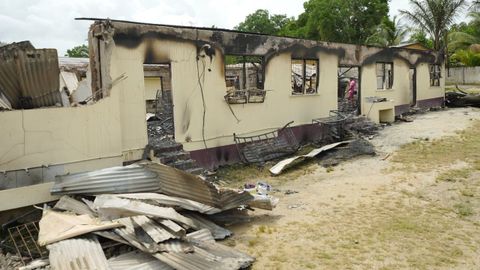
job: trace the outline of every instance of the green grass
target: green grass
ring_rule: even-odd
[[[436,179],[437,182],[445,181],[448,182],[455,182],[466,179],[472,174],[473,170],[472,168],[462,168],[464,169],[459,169],[449,170],[440,174]]]
[[[474,214],[474,211],[472,207],[469,203],[458,203],[454,205],[454,208],[456,212],[459,216],[464,217],[470,216]]]
[[[458,132],[457,136],[450,136],[431,141],[416,141],[402,146],[398,152],[392,157],[391,161],[395,164],[395,168],[403,170],[424,172],[440,166],[447,166],[459,161],[465,161],[475,165],[480,159],[480,121],[476,120],[473,125],[464,131]]]

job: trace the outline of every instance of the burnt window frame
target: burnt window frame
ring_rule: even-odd
[[[227,103],[232,104],[262,103],[265,101],[266,91],[264,88],[265,82],[265,55],[247,55],[225,54],[224,57],[224,79],[226,87],[232,87],[227,85],[227,66],[230,64],[227,64],[227,58],[230,57],[241,58],[242,60],[238,63],[234,64],[243,64],[241,73],[242,79],[242,85],[240,85],[238,90],[235,85],[233,86],[234,90],[233,93],[229,93],[228,90],[226,95],[224,97]],[[248,75],[248,69],[246,66],[247,63],[251,63],[257,68],[256,77],[255,87],[247,87]],[[248,57],[254,57],[260,59],[260,68],[256,67],[253,61],[248,61]]]
[[[440,83],[442,76],[442,66],[439,64],[429,64],[430,85],[432,87],[440,87]],[[438,67],[438,70],[435,70],[436,67]]]
[[[375,66],[375,70],[376,80],[375,79],[377,91],[386,90],[391,90],[393,89],[394,79],[394,63],[392,62],[376,62]],[[387,77],[386,72],[386,64],[391,65],[391,74],[388,76],[389,80],[389,85],[385,86],[385,82]],[[378,74],[378,66],[380,63],[383,67],[382,68],[383,74],[381,75]],[[383,87],[379,88],[378,83],[378,78],[381,77],[382,79],[382,86]]]
[[[292,82],[291,82],[290,91],[290,95],[293,96],[309,96],[316,95],[318,94],[319,82],[319,59],[317,58],[297,58],[293,57],[291,58],[290,67],[291,80],[293,79],[293,72],[292,68],[293,64],[293,61],[302,61],[302,70],[303,74],[302,75],[303,79],[302,84],[302,92],[300,93],[295,93],[293,87]],[[307,61],[315,61],[316,65],[316,76],[315,91],[312,93],[306,93],[306,80],[307,82],[306,75],[306,69]]]

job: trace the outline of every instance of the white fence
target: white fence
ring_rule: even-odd
[[[480,66],[476,66],[478,67],[460,67],[450,68],[446,70],[446,83],[449,84],[480,84]]]

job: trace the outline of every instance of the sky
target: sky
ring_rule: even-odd
[[[30,40],[36,48],[57,48],[59,55],[64,55],[67,49],[86,43],[88,28],[91,22],[73,20],[78,17],[105,18],[155,23],[210,27],[214,25],[219,28],[232,28],[240,22],[249,14],[258,9],[267,9],[272,14],[285,14],[296,17],[303,12],[303,4],[306,0],[168,0],[41,0],[1,0],[0,5],[0,41],[6,43]],[[398,14],[398,10],[407,8],[408,0],[391,0],[390,7],[390,16]]]

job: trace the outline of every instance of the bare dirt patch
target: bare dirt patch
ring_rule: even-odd
[[[480,110],[466,108],[433,112],[416,116],[415,122],[396,124],[386,128],[372,142],[379,153],[376,157],[364,157],[341,163],[337,166],[327,169],[313,162],[298,166],[279,177],[270,177],[265,169],[259,168],[249,172],[250,182],[266,181],[272,184],[277,191],[273,194],[281,199],[278,207],[272,212],[256,210],[252,222],[231,227],[236,234],[227,243],[258,258],[252,269],[480,269],[480,170],[479,162],[480,134]],[[299,192],[285,195],[286,190]],[[235,181],[237,186],[242,182],[242,178]],[[235,169],[228,173],[235,176]]]

